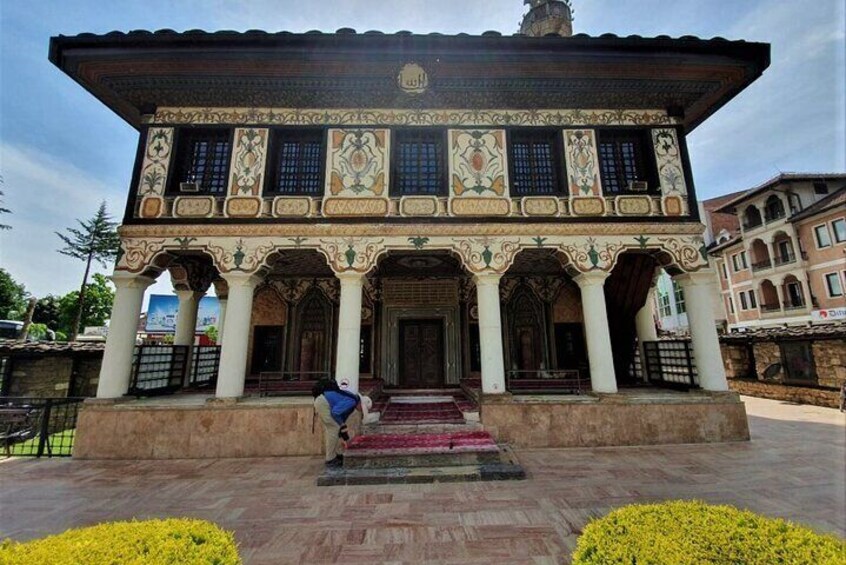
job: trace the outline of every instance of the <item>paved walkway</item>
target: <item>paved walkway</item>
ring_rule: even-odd
[[[398,562],[494,563],[562,563],[572,551],[579,531],[588,520],[622,504],[677,498],[697,498],[716,503],[730,503],[769,515],[805,522],[818,529],[846,534],[846,417],[834,410],[746,398],[753,438],[750,443],[653,447],[518,451],[531,479],[522,482],[318,488],[313,483],[322,462],[314,458],[190,461],[92,462],[65,460],[16,460],[0,463],[0,536],[26,539],[105,520],[190,515],[211,520],[235,531],[245,563]]]

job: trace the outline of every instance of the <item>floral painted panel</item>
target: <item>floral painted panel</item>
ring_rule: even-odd
[[[576,129],[574,130],[564,130],[564,141],[568,182],[568,191],[571,196],[602,196],[599,172],[598,152],[595,131],[590,129]]]
[[[450,194],[452,198],[469,196],[474,197],[508,197],[507,174],[505,151],[505,130],[449,130],[449,144]]]
[[[148,130],[146,147],[139,180],[138,193],[139,198],[150,195],[163,195],[166,187],[168,171],[173,145],[174,128],[153,127]]]
[[[335,196],[352,197],[386,197],[388,182],[389,131],[385,129],[329,129],[329,147],[327,159],[328,177],[325,197]]]
[[[670,128],[652,129],[653,141],[662,194],[676,194],[687,195],[687,190],[676,130]]]
[[[236,128],[235,133],[235,143],[231,162],[231,166],[229,194],[235,196],[257,196],[261,194],[263,183],[263,176],[267,158],[268,130],[255,128]]]

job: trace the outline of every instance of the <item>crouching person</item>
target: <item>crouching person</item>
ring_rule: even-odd
[[[346,423],[354,412],[359,411],[365,417],[372,404],[371,400],[366,396],[361,396],[353,392],[340,389],[334,380],[318,383],[312,391],[314,398],[314,404],[315,410],[323,425],[325,445],[325,462],[327,467],[340,467],[343,463],[343,456],[339,452],[339,447],[346,447],[346,443],[351,437]]]

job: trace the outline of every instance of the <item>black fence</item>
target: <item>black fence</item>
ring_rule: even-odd
[[[215,387],[219,370],[221,346],[195,346],[193,349],[189,385],[196,388]]]
[[[579,370],[547,370],[525,371],[513,370],[506,373],[506,387],[509,392],[528,394],[582,394],[591,390],[589,379],[582,376]]]
[[[661,341],[647,341],[643,343],[645,353],[644,368],[648,381],[653,385],[688,390],[700,386],[696,370],[692,346],[689,340],[663,340]]]
[[[163,345],[142,345],[135,348],[129,394],[139,396],[145,396],[171,393],[182,388],[185,381],[189,350],[189,346]]]
[[[0,442],[5,456],[54,457],[64,457],[72,455],[78,412],[84,398],[42,398],[0,397]]]

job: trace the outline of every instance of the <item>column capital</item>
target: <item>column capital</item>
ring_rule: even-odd
[[[695,272],[687,272],[671,277],[683,287],[694,285],[706,285],[715,284],[716,280],[716,274],[714,270],[710,269],[705,269]]]
[[[592,286],[604,285],[605,280],[610,276],[610,273],[602,270],[595,270],[576,275],[572,280],[581,288]]]
[[[193,290],[180,289],[182,290],[176,289],[178,290],[174,290],[174,294],[178,297],[181,302],[183,300],[194,299],[200,300],[199,299],[205,296],[205,292]]]
[[[345,271],[343,272],[335,272],[335,276],[340,280],[341,284],[363,285],[365,277],[365,273],[354,271]]]
[[[124,271],[115,271],[109,278],[115,286],[117,288],[124,288],[145,289],[155,283],[156,279],[152,277]]]
[[[473,275],[474,282],[477,286],[482,285],[499,285],[501,279],[503,275],[501,273],[491,272],[481,272]]]
[[[233,287],[251,287],[253,288],[262,282],[262,277],[253,273],[231,272],[229,273],[222,273],[220,276],[226,281],[227,285],[230,289]]]

